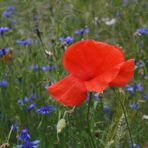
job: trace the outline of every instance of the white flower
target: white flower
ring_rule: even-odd
[[[116,23],[116,19],[115,18],[111,18],[113,19],[107,20],[106,19],[105,24],[111,26],[109,25],[114,25]]]
[[[143,115],[142,119],[148,120],[148,115]]]

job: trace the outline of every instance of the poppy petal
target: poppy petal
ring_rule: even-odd
[[[87,95],[87,91],[85,86],[83,82],[80,80],[70,75],[68,75],[68,76],[56,83],[48,87],[48,90],[55,99],[59,102],[65,105],[70,106],[75,106],[80,104],[85,100]]]
[[[110,86],[123,86],[127,84],[129,80],[133,77],[134,73],[134,59],[131,59],[127,61],[122,64],[119,72],[116,78],[114,79],[113,80],[110,84]]]
[[[106,44],[108,43],[99,42],[92,40],[82,40],[68,47],[64,54],[63,61],[64,66],[66,70],[72,74],[74,76],[82,80],[88,80],[92,78],[96,77],[101,74],[119,64],[125,61],[123,52],[118,48],[112,45]]]
[[[88,81],[85,81],[85,85],[88,91],[102,92],[100,91],[102,91],[109,86],[109,84],[118,74],[120,70],[120,65],[116,66],[109,71],[106,72]]]

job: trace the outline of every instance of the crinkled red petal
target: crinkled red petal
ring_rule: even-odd
[[[79,105],[85,100],[87,95],[87,91],[85,86],[83,82],[83,81],[80,80],[70,75],[68,75],[68,76],[56,83],[48,87],[49,94],[50,92],[52,96],[59,102],[67,106],[74,106]]]
[[[68,47],[64,54],[63,62],[65,69],[69,72],[74,76],[82,80],[88,80],[102,74],[115,66],[125,61],[123,52],[118,48],[114,46],[107,44],[108,43],[99,42],[92,40],[82,40]]]
[[[85,85],[88,91],[91,91],[100,92],[107,88],[108,87],[110,82],[117,76],[120,70],[120,65],[116,66],[110,70],[100,75],[99,75],[96,77],[88,81],[85,81]]]
[[[134,59],[131,59],[127,61],[122,64],[119,72],[116,78],[111,81],[110,86],[125,86],[133,76],[134,74]]]

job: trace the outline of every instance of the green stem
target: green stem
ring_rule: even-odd
[[[96,148],[93,136],[92,136],[90,124],[89,125],[90,121],[89,119],[90,111],[91,104],[92,96],[92,92],[90,92],[88,105],[87,116],[88,132],[92,143],[92,144],[94,148]]]
[[[41,118],[41,119],[37,127],[37,129],[39,129],[43,122],[43,117],[44,119],[43,114]]]
[[[40,32],[38,28],[36,28],[36,33],[40,41],[44,52],[47,57],[48,57],[46,53],[46,50],[43,42],[41,36]]]
[[[9,132],[8,137],[6,143],[9,144],[9,139],[10,141],[11,134],[13,130],[13,126],[11,126],[11,128]]]
[[[122,108],[125,119],[127,126],[129,134],[130,140],[133,148],[134,145],[131,132],[130,128],[127,117],[126,110],[125,110],[123,102],[120,100],[120,96],[118,99],[119,99],[120,104]]]

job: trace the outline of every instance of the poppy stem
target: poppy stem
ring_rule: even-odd
[[[94,148],[96,148],[95,143],[93,137],[91,133],[91,128],[89,123],[90,123],[89,117],[90,113],[91,102],[92,98],[92,92],[90,92],[89,97],[88,107],[87,114],[87,119],[88,131],[92,144]]]
[[[118,100],[119,99],[120,104],[122,108],[125,119],[125,121],[127,125],[128,130],[130,139],[132,146],[133,148],[134,145],[131,132],[130,127],[129,125],[127,116],[126,111],[124,107],[124,105],[119,96]]]

